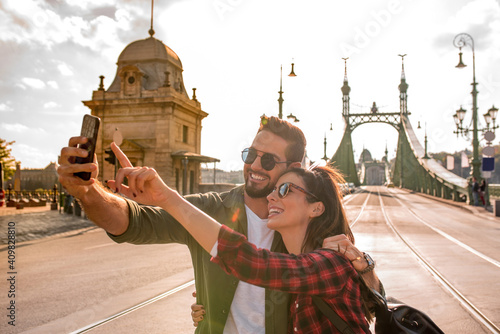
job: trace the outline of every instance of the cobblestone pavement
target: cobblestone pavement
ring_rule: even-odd
[[[56,210],[51,211],[49,208],[26,208],[22,210],[11,210],[11,208],[0,207],[0,245],[7,245],[7,232],[9,223],[12,222],[15,224],[16,232],[16,242],[30,241],[66,232],[73,231],[85,228],[91,228],[96,226],[91,221],[85,218],[76,216],[65,213],[61,213]]]

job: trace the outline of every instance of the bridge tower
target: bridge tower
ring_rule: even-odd
[[[361,185],[357,173],[352,144],[352,139],[351,135],[353,128],[350,123],[350,99],[349,95],[351,89],[348,83],[347,72],[347,58],[342,58],[345,63],[345,72],[343,84],[341,88],[342,94],[342,113],[345,123],[344,134],[340,145],[335,154],[330,161],[330,164],[339,170],[344,176],[347,182],[352,182],[357,186]]]
[[[427,155],[427,151],[419,142],[409,120],[410,113],[407,106],[408,98],[407,92],[409,86],[406,81],[404,66],[404,55],[399,55],[402,59],[401,81],[398,87],[400,95],[400,112],[381,112],[374,106],[370,112],[356,113],[350,113],[350,89],[347,78],[347,66],[345,66],[344,84],[341,89],[343,105],[342,113],[345,123],[344,135],[336,152],[329,163],[338,169],[345,177],[346,181],[360,185],[360,180],[365,181],[366,164],[361,164],[360,176],[356,170],[352,145],[352,132],[360,125],[370,123],[384,123],[393,127],[398,133],[398,139],[396,159],[393,169],[390,170],[386,149],[385,172],[385,179],[392,182],[399,187],[421,192],[440,197],[460,201],[469,196],[467,181],[447,170],[436,161]],[[345,63],[348,58],[344,58]]]
[[[400,100],[400,121],[398,135],[398,141],[396,159],[393,175],[393,180],[394,184],[400,187],[418,188],[420,183],[418,179],[412,176],[418,168],[418,161],[412,158],[413,156],[403,122],[409,114],[407,106],[408,99],[408,95],[407,93],[409,85],[406,81],[406,77],[404,67],[404,58],[406,54],[400,56],[402,60],[402,66],[400,83],[398,87],[400,94],[399,98]]]

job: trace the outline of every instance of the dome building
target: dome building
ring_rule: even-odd
[[[179,56],[161,41],[153,37],[154,31],[150,30],[150,37],[145,39],[132,42],[123,50],[118,58],[116,75],[111,85],[105,90],[102,75],[99,87],[92,94],[92,99],[82,102],[91,110],[91,114],[102,118],[96,150],[101,180],[114,179],[115,167],[105,160],[105,150],[109,149],[113,138],[124,138],[120,146],[134,166],[147,166],[155,168],[168,185],[175,188],[182,194],[198,192],[201,179],[200,164],[204,162],[216,162],[220,160],[200,155],[202,120],[209,115],[201,109],[201,104],[196,98],[194,87],[191,98],[186,91],[182,76],[183,68]]]

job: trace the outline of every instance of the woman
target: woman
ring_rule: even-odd
[[[363,301],[362,294],[365,289],[360,277],[346,256],[337,252],[320,248],[325,237],[344,234],[354,243],[341,201],[342,197],[338,184],[342,177],[329,167],[317,167],[311,170],[293,169],[286,171],[277,182],[277,186],[268,197],[269,205],[268,227],[280,232],[289,254],[274,253],[263,249],[258,249],[246,240],[244,236],[217,222],[187,202],[176,192],[166,186],[153,169],[144,168],[128,168],[123,173],[129,178],[129,188],[126,192],[134,194],[152,192],[152,196],[145,197],[158,199],[146,204],[159,206],[174,216],[199,243],[206,250],[213,255],[212,261],[218,264],[227,272],[246,282],[260,286],[292,293],[290,333],[334,333],[338,331],[328,318],[322,314],[312,300],[313,295],[319,296],[350,326],[355,333],[370,333],[367,319],[372,319]]]
[[[481,182],[479,189],[480,189],[479,193],[481,201],[482,201],[483,205],[484,206],[486,207],[485,195],[486,193],[486,182],[484,178]]]

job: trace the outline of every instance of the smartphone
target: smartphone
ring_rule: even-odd
[[[81,136],[88,138],[87,143],[83,144],[79,144],[78,147],[86,150],[89,152],[88,156],[84,158],[80,157],[76,157],[75,163],[82,164],[89,163],[93,162],[97,140],[99,127],[101,121],[99,117],[94,116],[86,114],[83,119],[81,132]],[[79,172],[73,174],[79,177],[84,180],[89,180],[91,176],[91,172]]]

